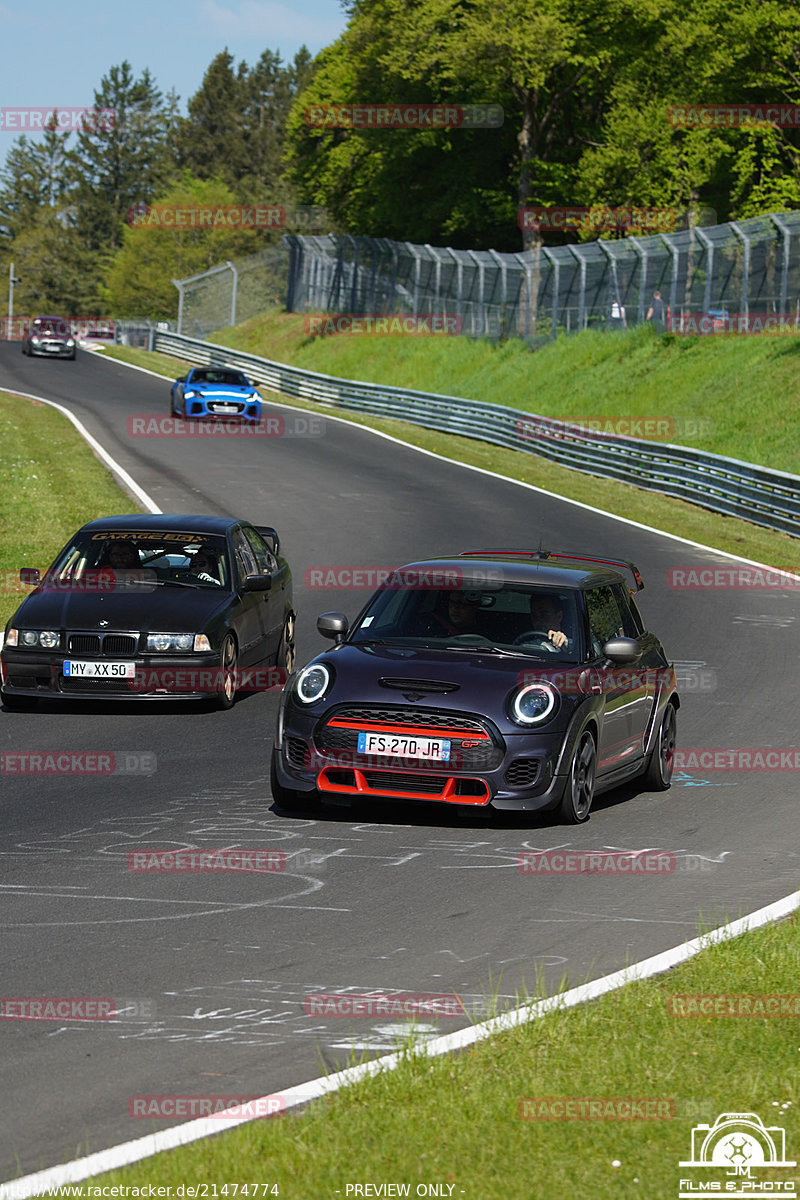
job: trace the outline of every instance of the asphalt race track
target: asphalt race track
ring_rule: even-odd
[[[393,805],[356,813],[331,807],[318,819],[281,816],[272,806],[268,778],[277,693],[243,697],[229,713],[184,705],[41,705],[35,713],[0,713],[0,751],[149,752],[150,774],[2,778],[2,994],[6,997],[108,997],[129,1002],[112,1021],[3,1021],[0,1025],[0,1181],[167,1127],[127,1115],[132,1095],[272,1094],[347,1062],[352,1049],[381,1053],[395,1047],[397,1021],[308,1017],[303,997],[342,990],[458,994],[476,1020],[488,992],[511,997],[540,970],[553,987],[564,973],[576,984],[695,937],[701,910],[707,924],[747,913],[798,888],[798,775],[789,771],[680,772],[670,791],[651,795],[632,787],[599,800],[588,824],[573,829],[507,813],[487,820],[445,809]],[[536,546],[631,557],[646,579],[640,608],[683,671],[680,747],[789,747],[797,743],[798,597],[790,591],[671,591],[665,582],[669,568],[730,561],[507,482],[434,459],[322,414],[315,436],[213,439],[128,436],[127,417],[168,414],[168,383],[83,352],[74,363],[27,359],[6,342],[0,346],[0,385],[64,402],[165,511],[233,514],[276,526],[294,573],[301,663],[322,647],[314,617],[328,608],[354,615],[369,593],[305,587],[305,571],[323,566],[378,567],[482,545]],[[520,851],[560,847],[585,850],[661,848],[676,853],[675,873],[650,876],[522,875],[516,865]],[[133,875],[126,867],[130,850],[178,847],[280,849],[288,855],[285,873]],[[419,1021],[421,1034],[450,1032],[464,1020]]]

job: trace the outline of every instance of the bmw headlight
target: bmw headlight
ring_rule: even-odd
[[[324,664],[318,663],[309,665],[301,670],[296,678],[294,685],[294,696],[301,704],[311,704],[322,698],[328,689],[332,678],[330,669]]]
[[[58,631],[49,631],[19,630],[11,629],[6,644],[10,646],[18,645],[28,648],[40,647],[47,649],[52,649],[58,646],[60,639]]]
[[[535,683],[522,687],[512,695],[510,707],[511,717],[517,724],[528,727],[540,724],[547,720],[554,714],[558,701],[558,694],[550,685],[543,683]]]
[[[180,634],[172,633],[155,633],[147,635],[146,649],[151,652],[192,652],[195,640],[194,635],[185,633]]]

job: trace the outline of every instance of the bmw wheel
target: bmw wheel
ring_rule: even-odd
[[[233,635],[229,633],[224,639],[221,650],[218,689],[216,701],[218,707],[224,710],[230,709],[234,704],[236,689],[237,648]]]
[[[675,705],[668,701],[664,710],[656,743],[652,751],[644,777],[645,786],[652,791],[663,791],[670,787],[673,772],[677,725]]]
[[[290,612],[286,618],[276,662],[276,666],[288,676],[293,672],[296,660],[295,631],[295,614]]]
[[[573,753],[565,792],[559,807],[559,814],[563,822],[569,824],[577,824],[586,821],[589,816],[593,800],[596,766],[596,751],[594,738],[587,729],[580,737]]]

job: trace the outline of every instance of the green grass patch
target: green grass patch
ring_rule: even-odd
[[[213,335],[212,341],[326,374],[497,403],[561,420],[652,418],[674,423],[674,431],[660,438],[800,475],[800,442],[796,435],[800,413],[800,337],[710,336],[693,338],[657,333],[648,325],[614,333],[590,331],[560,338],[533,351],[517,338],[501,343],[458,337],[307,336],[301,315],[271,312]]]
[[[607,480],[563,467],[534,454],[509,450],[476,440],[424,429],[407,422],[336,410],[336,416],[357,424],[385,432],[405,442],[462,463],[472,465],[543,488],[551,492],[704,544],[786,570],[800,570],[800,546],[798,540],[788,535],[764,529],[749,522],[712,513],[695,505],[613,480]],[[132,361],[173,378],[189,364],[159,354],[115,346],[113,356],[123,361]],[[317,403],[281,397],[281,402],[296,408],[326,414],[331,410]],[[262,394],[268,404],[274,394],[262,388]]]
[[[0,491],[0,526],[4,530],[0,550],[0,629],[22,601],[28,589],[16,590],[14,583],[21,566],[45,568],[78,527],[90,520],[110,514],[141,511],[140,506],[118,487],[108,469],[101,464],[78,431],[60,412],[39,402],[0,392],[0,443],[3,447],[4,486]]]
[[[721,1112],[750,1112],[786,1130],[787,1157],[795,1160],[800,1143],[798,1020],[789,1018],[681,1018],[670,1013],[672,995],[759,993],[795,995],[800,964],[800,924],[792,918],[711,948],[668,974],[628,986],[583,1007],[559,1011],[455,1054],[429,1059],[409,1053],[398,1070],[355,1084],[282,1119],[260,1120],[101,1177],[102,1185],[253,1181],[278,1183],[280,1197],[345,1198],[347,1185],[366,1182],[416,1185],[435,1182],[455,1184],[453,1194],[484,1200],[529,1200],[533,1197],[570,1196],[577,1200],[633,1196],[654,1200],[676,1196],[686,1171],[678,1162],[691,1156],[691,1127],[700,1122],[712,1124]],[[521,1100],[539,1098],[651,1098],[661,1103],[662,1120],[533,1120],[520,1117]],[[756,1171],[758,1180],[797,1178],[793,1170]],[[131,1121],[131,1138],[148,1132],[145,1120]],[[230,1075],[216,1091],[235,1093],[235,1078]],[[154,1081],[153,1092],[166,1090],[164,1080]],[[265,1079],[265,1094],[276,1081]]]

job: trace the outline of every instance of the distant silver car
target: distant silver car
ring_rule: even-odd
[[[26,330],[21,346],[22,353],[30,356],[41,355],[47,357],[60,357],[74,360],[76,356],[76,340],[66,319],[58,316],[36,316]]]

